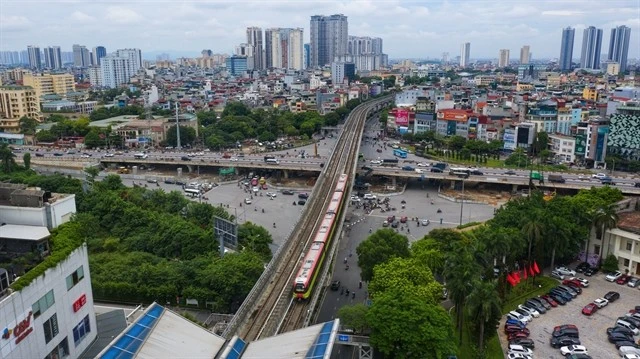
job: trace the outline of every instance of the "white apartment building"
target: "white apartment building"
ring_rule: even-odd
[[[122,49],[116,50],[114,54],[118,57],[122,57],[130,59],[131,63],[131,67],[132,75],[136,73],[139,69],[143,67],[142,57],[141,50],[133,48],[131,49]]]
[[[268,31],[265,36],[270,36],[269,45],[267,49],[270,50],[271,67],[276,68],[299,70],[304,69],[303,28],[275,28]]]
[[[123,84],[128,83],[130,79],[135,73],[133,64],[130,58],[126,57],[121,57],[111,54],[101,59],[102,86],[110,88],[116,88]]]
[[[103,85],[102,70],[100,66],[93,66],[88,69],[88,73],[90,82],[92,86],[98,87],[102,87]]]
[[[549,149],[553,154],[554,158],[558,161],[565,162],[575,162],[575,148],[576,140],[574,137],[566,136],[558,134],[548,134],[549,140]]]

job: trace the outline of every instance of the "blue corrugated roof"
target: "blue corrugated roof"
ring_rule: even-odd
[[[229,353],[226,358],[229,359],[237,359],[241,357],[241,353],[242,353],[246,345],[246,343],[242,340],[240,338],[236,338],[236,340],[233,344],[231,351]]]
[[[323,358],[326,352],[331,340],[331,334],[334,323],[333,321],[324,324],[314,343],[306,354],[305,359]]]
[[[132,325],[125,332],[100,358],[103,359],[133,359],[136,353],[144,342],[150,332],[161,315],[164,311],[163,307],[155,303],[151,308]]]

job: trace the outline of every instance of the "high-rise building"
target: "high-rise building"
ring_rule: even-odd
[[[89,80],[91,85],[97,87],[102,87],[103,85],[102,74],[102,70],[100,66],[93,66],[89,68],[88,67],[87,73],[88,71]]]
[[[562,34],[560,54],[559,61],[559,66],[561,71],[571,71],[572,67],[573,47],[574,43],[575,29],[570,27],[568,27],[563,29]]]
[[[62,68],[62,57],[61,50],[59,46],[55,46],[49,47],[44,48],[45,68],[50,69],[58,69]]]
[[[602,43],[603,30],[595,28],[594,25],[584,29],[581,56],[581,68],[588,69],[600,69],[601,42]]]
[[[43,74],[35,75],[31,73],[27,73],[23,75],[23,85],[32,87],[36,92],[36,94],[39,98],[44,95],[50,95],[55,94],[63,96],[70,92],[75,91],[75,84],[74,75],[66,73],[60,74]]]
[[[520,64],[528,64],[530,61],[530,46],[528,45],[526,45],[522,47],[520,51]]]
[[[116,50],[115,55],[119,57],[125,57],[131,60],[132,71],[131,76],[132,76],[143,66],[142,59],[141,49],[132,48],[130,49],[122,49]]]
[[[331,65],[331,70],[332,84],[335,86],[344,84],[352,81],[355,75],[355,64],[351,63],[339,62],[333,62]]]
[[[253,53],[252,58],[253,68],[259,70],[265,69],[265,61],[263,57],[263,37],[262,28],[258,27],[249,27],[246,29],[247,39],[247,43],[253,47],[252,52]]]
[[[303,28],[273,28],[265,30],[266,56],[266,61],[270,68],[279,68],[301,70],[305,68],[304,63],[303,32]]]
[[[107,55],[106,48],[102,46],[98,46],[93,48],[92,55],[92,64],[98,67],[101,63],[101,59]]]
[[[28,54],[28,61],[29,67],[37,69],[41,69],[42,67],[40,48],[37,46],[28,46],[27,50]]]
[[[243,56],[231,56],[226,59],[226,68],[229,73],[233,76],[239,76],[243,74],[247,71],[247,58]]]
[[[91,60],[90,51],[84,45],[80,45],[74,44],[72,47],[74,60],[73,62],[75,67],[87,67],[91,65]]]
[[[246,57],[247,59],[247,70],[253,70],[255,69],[255,65],[254,60],[255,62],[254,53],[254,48],[251,44],[243,43],[236,46],[235,55],[238,56]]]
[[[471,43],[467,42],[461,45],[460,63],[460,67],[466,67],[469,65],[470,53],[470,44]]]
[[[306,43],[303,45],[304,49],[304,66],[305,68],[309,68],[310,66],[310,44],[308,43]]]
[[[348,53],[345,55],[335,57],[335,62],[355,63],[356,72],[363,71],[370,71],[377,70],[387,65],[387,55],[383,54],[382,49],[383,42],[381,38],[377,38],[354,36],[349,36],[348,39],[347,49]]]
[[[608,53],[608,60],[617,62],[619,64],[620,72],[624,72],[626,71],[630,37],[631,29],[628,27],[623,25],[618,27],[611,30],[611,34]]]
[[[28,86],[0,86],[0,129],[9,133],[20,133],[19,119],[23,117],[27,117],[35,119],[40,119],[40,105],[38,97],[35,90]]]
[[[508,49],[501,49],[499,52],[498,67],[502,68],[505,67],[509,66],[510,50]]]
[[[123,84],[128,83],[131,77],[136,73],[134,61],[130,57],[124,56],[120,56],[116,53],[110,54],[101,59],[102,86],[110,88],[116,88]]]
[[[335,57],[347,54],[348,32],[348,25],[347,16],[340,14],[327,16],[317,15],[311,16],[310,27],[310,63],[311,67],[320,67],[331,64],[335,59]]]

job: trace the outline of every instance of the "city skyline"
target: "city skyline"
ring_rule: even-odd
[[[559,58],[558,48],[549,44],[559,43],[563,28],[570,26],[577,30],[575,42],[581,45],[583,30],[590,25],[602,29],[608,34],[611,29],[623,25],[629,26],[632,32],[628,58],[640,58],[640,42],[632,39],[640,33],[637,2],[621,0],[605,2],[597,1],[544,1],[506,6],[500,1],[435,1],[424,3],[413,1],[326,1],[312,4],[283,1],[257,2],[241,2],[245,7],[231,1],[164,3],[157,7],[149,6],[150,2],[142,0],[127,2],[92,3],[85,1],[42,3],[3,0],[0,22],[0,51],[24,50],[29,44],[40,47],[59,46],[67,52],[73,44],[85,45],[89,49],[99,45],[109,48],[139,47],[146,53],[166,52],[198,55],[203,48],[222,53],[233,53],[236,45],[247,40],[246,27],[265,27],[304,28],[304,43],[309,43],[310,29],[309,19],[314,15],[343,14],[349,18],[349,35],[379,37],[383,38],[390,58],[414,58],[437,57],[444,51],[456,54],[461,43],[470,42],[473,47],[472,58],[495,58],[500,49],[510,49],[513,53],[528,43],[536,58]],[[86,31],[71,31],[64,21],[83,27]],[[580,58],[580,46],[574,46],[573,59]],[[601,45],[607,50],[609,45],[607,36]],[[248,8],[260,9],[248,13],[242,9]],[[451,26],[449,22],[455,20],[457,26]]]

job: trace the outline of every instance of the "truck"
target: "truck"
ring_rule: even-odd
[[[548,176],[548,181],[551,182],[560,183],[564,183],[567,181],[561,176],[563,175],[551,174],[549,175]]]
[[[530,175],[530,179],[533,180],[535,180],[542,181],[543,179],[542,175],[537,171],[531,171]]]
[[[383,159],[382,166],[396,166],[398,163],[398,159]]]

